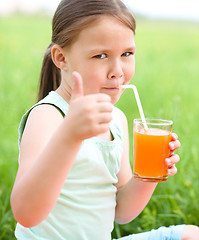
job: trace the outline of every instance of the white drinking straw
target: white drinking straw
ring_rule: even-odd
[[[125,88],[133,89],[135,96],[137,104],[141,118],[142,121],[144,126],[145,130],[148,130],[148,125],[147,127],[146,121],[143,110],[139,96],[137,89],[135,85],[120,85],[120,87]]]

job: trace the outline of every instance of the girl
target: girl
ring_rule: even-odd
[[[14,215],[18,223],[15,232],[17,239],[36,239],[99,240],[110,240],[113,227],[114,220],[122,224],[131,221],[141,212],[148,202],[157,184],[137,181],[133,178],[129,162],[128,130],[126,118],[120,110],[113,106],[122,95],[121,84],[128,84],[134,73],[136,47],[134,42],[135,26],[134,18],[124,5],[118,0],[62,0],[55,13],[53,20],[52,42],[47,49],[42,68],[39,96],[39,102],[35,105],[23,116],[19,130],[20,156],[20,163],[11,197],[11,204]],[[189,230],[196,234],[197,228],[193,226],[173,226],[146,233],[129,236],[123,239],[164,239],[169,235],[168,239],[192,239]],[[173,176],[177,171],[175,165],[179,160],[179,156],[172,153],[181,146],[174,133],[170,148],[172,152],[171,157],[166,161],[169,167],[168,175]]]

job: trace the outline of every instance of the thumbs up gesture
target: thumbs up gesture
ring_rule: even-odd
[[[96,94],[92,94],[84,96],[83,93],[83,81],[81,75],[77,72],[73,72],[74,83],[74,87],[72,91],[69,110],[66,117],[68,122],[70,126],[70,130],[73,136],[77,140],[82,140],[90,138],[98,135],[104,133],[109,130],[109,124],[112,119],[112,114],[113,106],[111,103],[111,99],[108,95],[100,93]]]

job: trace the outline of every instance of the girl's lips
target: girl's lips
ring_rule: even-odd
[[[104,87],[104,89],[120,89],[120,85],[118,85],[116,86]]]
[[[117,91],[121,90],[121,86],[120,88],[121,84],[122,83],[120,83],[113,85],[105,86],[102,88],[106,91]]]
[[[112,87],[110,88],[103,88],[103,92],[109,95],[116,95],[122,90],[118,87]]]
[[[119,89],[119,87],[114,87],[110,88],[106,88],[104,89],[112,90]]]
[[[121,88],[117,87],[112,87],[110,88],[104,88],[104,90],[111,91],[117,91]]]

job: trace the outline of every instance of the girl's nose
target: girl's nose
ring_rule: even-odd
[[[121,62],[119,61],[114,61],[110,66],[108,74],[108,79],[112,80],[113,79],[118,79],[122,77],[123,77],[124,74],[123,71],[121,64]]]

